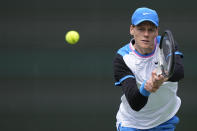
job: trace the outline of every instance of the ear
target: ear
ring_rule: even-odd
[[[159,30],[159,27],[157,27],[156,34],[157,37],[159,33],[158,34]]]
[[[133,35],[134,35],[134,26],[132,24],[130,27],[130,34]]]

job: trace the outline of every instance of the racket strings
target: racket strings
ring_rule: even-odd
[[[173,38],[171,34],[171,33],[168,32],[170,31],[166,32],[165,32],[163,36],[160,45],[161,43],[160,48],[160,60],[161,58],[160,62],[161,60],[160,67],[161,65],[162,74],[167,77],[168,77],[172,74],[173,70],[174,63],[173,65],[174,59],[174,43]]]

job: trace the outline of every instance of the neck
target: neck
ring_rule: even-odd
[[[153,46],[150,48],[142,48],[140,47],[136,44],[134,44],[134,48],[141,54],[146,55],[152,53],[155,47]]]

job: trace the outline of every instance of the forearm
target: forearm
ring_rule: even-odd
[[[123,92],[125,95],[128,102],[130,106],[133,110],[138,111],[143,108],[146,104],[148,99],[148,96],[143,93],[147,91],[143,88],[143,84],[142,83],[142,87],[139,88],[142,90],[139,90],[137,86],[135,77],[131,70],[127,67],[124,61],[120,55],[117,55],[114,60],[114,71],[115,85],[121,87]]]
[[[182,57],[179,55],[175,55],[176,57],[176,61],[175,65],[174,74],[173,73],[172,77],[170,77],[168,81],[170,81],[175,82],[180,80],[184,78],[184,67],[182,61]]]
[[[123,84],[123,88],[122,88],[125,95],[130,106],[133,110],[138,111],[142,109],[146,104],[148,100],[149,92],[144,89],[144,87],[145,83],[143,83],[139,90],[136,84],[136,83],[135,79],[129,78],[130,79],[126,79],[122,84]]]

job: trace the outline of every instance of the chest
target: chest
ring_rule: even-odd
[[[152,73],[152,71],[158,67],[158,60],[156,52],[152,57],[146,58],[142,58],[138,57],[133,54],[130,54],[124,57],[124,60],[129,69],[133,72],[136,78],[137,83],[141,84],[144,80],[148,80],[150,77]]]

